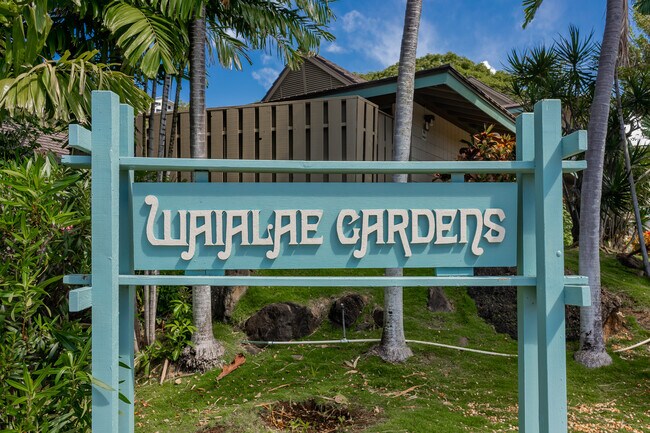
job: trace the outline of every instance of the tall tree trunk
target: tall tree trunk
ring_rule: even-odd
[[[180,100],[182,78],[182,74],[178,73],[176,80],[176,85],[174,101],[174,105],[172,113],[172,123],[170,133],[170,144],[167,149],[167,157],[172,159],[177,144],[176,141],[176,134],[178,122],[178,107]],[[165,179],[169,180],[170,176],[169,172],[167,170],[164,174]]]
[[[205,5],[200,16],[193,20],[190,25],[190,154],[192,158],[207,158],[205,93],[206,83],[205,44],[206,40]],[[224,352],[222,345],[215,340],[213,333],[211,306],[211,286],[194,286],[192,292],[194,325],[197,329],[192,336],[193,347],[187,349],[184,363],[189,369],[205,371],[217,365],[221,356]],[[194,172],[194,181],[200,175]]]
[[[160,158],[164,158],[166,154],[166,145],[167,141],[166,139],[167,107],[169,96],[172,76],[164,72],[164,77],[162,97],[161,114],[159,130],[159,144],[157,156]],[[163,171],[159,171],[157,174],[157,182],[163,182]]]
[[[618,72],[615,72],[615,85],[616,105],[619,123],[620,144],[624,155],[625,167],[627,172],[633,206],[634,213],[641,254],[642,254],[644,269],[647,277],[650,277],[650,264],[644,238],[643,222],[641,218],[635,182],[630,159],[627,136],[625,132],[625,127],[623,111],[618,78]]]
[[[156,311],[154,298],[157,298],[157,290],[156,286],[143,285],[144,295],[144,321],[145,345],[152,345],[156,338]],[[146,153],[144,156],[153,157],[154,141],[154,125],[155,103],[157,92],[157,78],[152,79],[152,86],[151,93],[152,101],[148,118],[148,122],[146,138]],[[145,271],[145,275],[149,275],[152,271]]]
[[[154,149],[153,144],[154,146],[153,138],[154,140],[154,122],[155,106],[155,102],[157,90],[157,78],[152,79],[152,89],[151,93],[152,99],[149,116],[147,133],[146,154],[143,156],[149,157],[153,157]]]
[[[611,364],[611,357],[607,354],[604,343],[601,310],[601,289],[599,249],[600,243],[600,212],[605,144],[612,89],[618,54],[619,42],[623,24],[623,19],[627,11],[624,6],[624,0],[607,0],[606,22],[600,54],[593,101],[590,110],[590,116],[588,128],[588,140],[589,146],[586,156],[588,167],[583,176],[581,203],[579,254],[579,273],[588,277],[591,290],[591,307],[581,307],[581,328],[580,349],[575,355],[575,359],[585,366],[594,368]]]
[[[422,0],[407,0],[404,25],[400,54],[397,83],[393,161],[409,161],[413,115],[414,81],[418,35],[422,6]],[[381,342],[376,351],[381,358],[388,362],[403,362],[411,356],[412,352],[406,344],[403,323],[403,287],[394,286],[384,288],[384,324]],[[398,268],[386,269],[386,275],[393,277],[402,276],[403,270]],[[406,183],[408,179],[407,174],[394,174],[392,182]]]
[[[146,112],[142,114],[143,119],[141,135],[140,147],[141,155],[145,156],[146,149],[147,135],[147,119]],[[148,87],[149,79],[145,77],[143,87],[143,91],[148,94]]]

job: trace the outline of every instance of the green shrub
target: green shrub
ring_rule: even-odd
[[[88,271],[90,263],[89,232],[89,185],[85,176],[59,166],[53,159],[38,156],[31,159],[5,162],[0,165],[0,408],[0,431],[27,432],[88,431],[90,427],[90,348],[89,327],[80,320],[71,320],[67,314],[66,289],[60,281],[64,273]]]

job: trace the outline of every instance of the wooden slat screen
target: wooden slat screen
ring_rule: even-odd
[[[260,104],[212,109],[207,110],[207,129],[208,157],[216,159],[251,159],[361,161],[390,160],[392,156],[392,117],[380,111],[376,105],[359,96]],[[215,172],[210,175],[211,182],[292,182],[315,181],[344,182],[376,182],[389,181],[391,177],[382,175],[316,174],[312,175],[280,173],[230,173],[224,174]],[[180,112],[178,118],[176,137],[169,137],[172,121],[170,113],[167,120],[168,146],[172,144],[171,156],[190,158],[189,121],[189,112]],[[145,136],[142,129],[149,123],[140,116],[136,120],[136,154],[140,157],[146,145],[141,144]],[[159,113],[154,119],[154,156],[157,156]],[[191,177],[189,173],[171,173],[172,180],[190,181]]]

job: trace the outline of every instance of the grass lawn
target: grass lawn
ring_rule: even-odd
[[[280,412],[279,401],[300,402],[310,400],[348,409],[357,424],[341,416],[338,427],[326,431],[403,432],[490,432],[517,431],[517,359],[492,356],[427,346],[411,345],[415,355],[403,365],[391,365],[366,354],[371,344],[346,344],[325,346],[272,346],[255,355],[247,354],[246,364],[217,382],[218,371],[173,379],[160,386],[156,377],[136,388],[136,432],[180,433],[201,431],[243,433],[283,431],[294,432],[313,432],[311,420],[294,419],[281,430],[273,430],[259,415]],[[622,354],[612,353],[613,366],[590,371],[573,362],[571,355],[577,346],[572,343],[567,346],[569,422],[571,432],[650,432],[650,352],[646,346]],[[506,335],[498,334],[476,314],[476,306],[463,289],[448,289],[447,294],[455,306],[454,313],[432,313],[426,309],[427,289],[405,288],[404,293],[406,339],[430,341],[455,345],[466,339],[468,347],[516,355],[518,343]],[[642,316],[650,310],[650,284],[632,271],[622,268],[613,257],[603,256],[603,282],[611,291],[625,295],[624,310]],[[258,288],[249,289],[234,313],[234,321],[243,321],[253,312],[270,302],[289,301],[305,303],[343,293],[341,289],[291,288]],[[243,350],[239,343],[247,337],[226,324],[216,324],[215,336],[226,344],[228,362]],[[649,332],[641,326],[643,321],[627,316],[629,327],[628,337],[635,342],[647,338]],[[343,335],[326,321],[309,340],[338,339]],[[383,303],[381,289],[359,290],[370,298],[366,313]],[[380,338],[381,329],[348,332],[348,338]],[[567,268],[577,272],[577,251],[567,251]],[[631,342],[612,338],[610,345],[625,346]],[[377,275],[380,271],[366,271],[365,275]]]

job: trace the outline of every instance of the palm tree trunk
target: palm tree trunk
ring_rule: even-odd
[[[146,155],[143,155],[147,157],[152,157],[154,152],[153,147],[154,122],[155,106],[155,102],[157,90],[157,78],[152,79],[152,89],[151,93],[152,101],[149,114],[147,134]]]
[[[159,144],[157,157],[164,158],[166,153],[166,134],[167,112],[167,106],[169,98],[169,92],[171,84],[171,75],[164,73],[164,77],[162,97],[162,103],[159,133]],[[157,182],[163,182],[163,171],[157,172]]]
[[[142,113],[143,120],[142,127],[140,144],[139,145],[141,152],[140,154],[145,157],[147,133],[146,124],[147,120],[146,113]],[[148,94],[148,87],[149,79],[145,77],[143,87],[143,91]]]
[[[600,243],[600,211],[605,144],[612,89],[617,61],[619,42],[625,14],[624,0],[607,0],[606,22],[600,54],[593,101],[591,106],[588,133],[589,148],[586,154],[588,169],[584,172],[581,202],[579,254],[579,273],[588,277],[591,290],[591,306],[581,308],[581,328],[580,349],[575,355],[575,359],[585,366],[594,368],[611,364],[611,358],[606,352],[604,342],[601,311],[601,291],[599,247]]]
[[[397,84],[393,161],[408,161],[410,154],[413,113],[414,84],[415,66],[419,27],[422,7],[422,0],[407,0],[404,25],[400,54]],[[402,362],[412,356],[412,352],[406,344],[403,323],[403,287],[392,286],[384,289],[384,325],[381,342],[376,351],[381,358],[388,362]],[[406,183],[408,179],[407,174],[394,174],[392,182]],[[386,269],[386,276],[402,276],[403,269]]]
[[[192,158],[207,158],[205,93],[206,83],[205,44],[206,38],[205,5],[200,16],[193,20],[190,25],[190,154]],[[187,349],[184,363],[189,369],[205,371],[214,367],[219,363],[219,359],[224,352],[222,345],[215,340],[213,333],[211,306],[211,286],[194,286],[192,296],[194,325],[197,329],[192,336],[193,347]],[[195,171],[194,180],[198,177]]]
[[[620,140],[625,162],[625,167],[627,172],[636,224],[637,232],[639,239],[640,250],[642,255],[645,272],[647,277],[650,277],[650,264],[648,258],[648,254],[645,243],[644,238],[643,222],[640,214],[639,205],[634,177],[632,170],[627,137],[625,132],[625,128],[623,112],[618,76],[618,72],[615,72],[615,85],[616,104],[619,123],[619,128]]]
[[[181,87],[182,79],[182,74],[177,75],[173,112],[172,113],[172,123],[170,133],[170,144],[167,149],[167,157],[171,158],[173,157],[176,145],[176,134],[178,122],[178,107],[180,100]],[[164,174],[164,179],[169,179],[170,175],[167,170]]]

